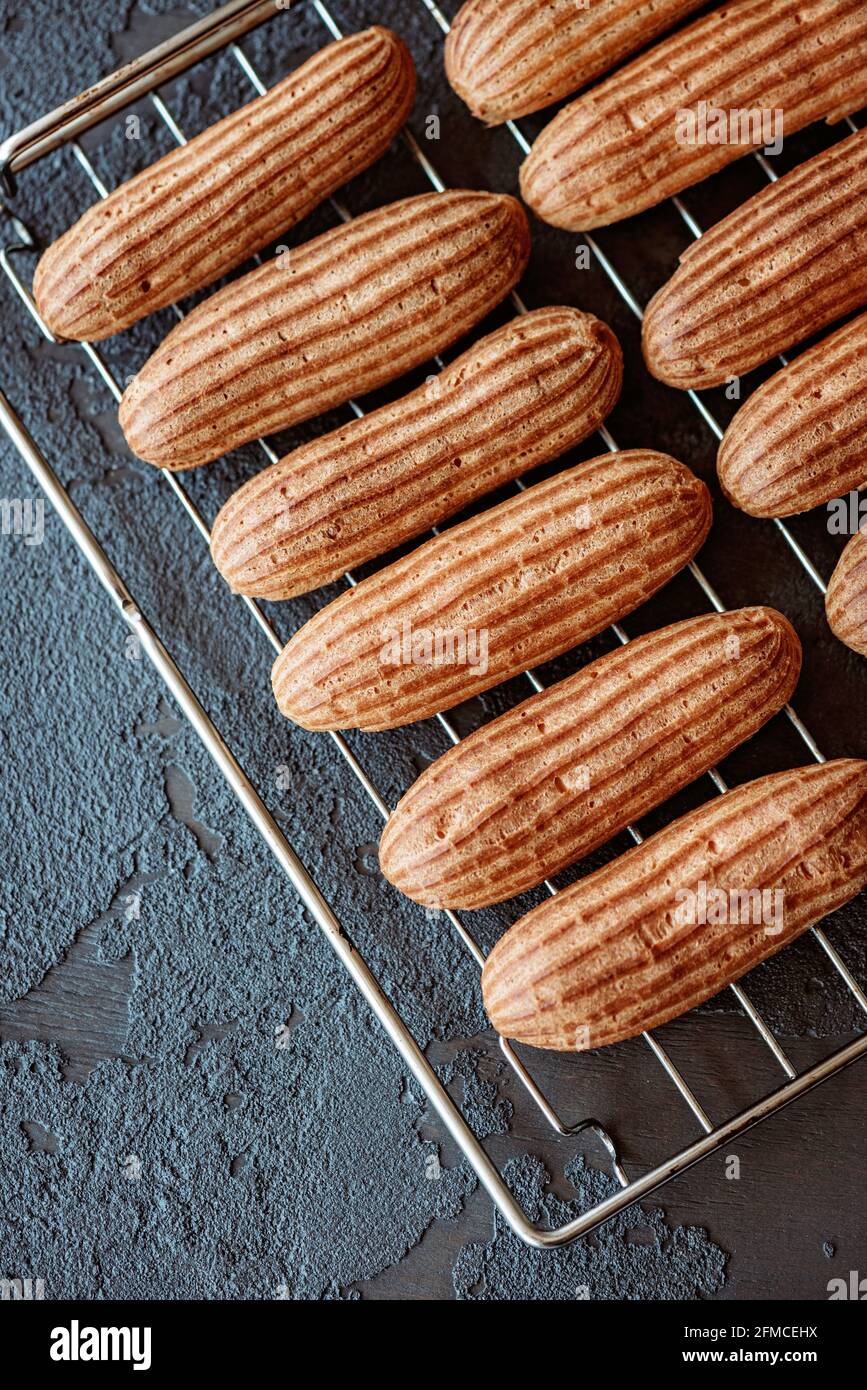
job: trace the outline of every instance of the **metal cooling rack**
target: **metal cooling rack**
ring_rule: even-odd
[[[659,1041],[649,1032],[642,1037],[694,1116],[700,1132],[692,1142],[649,1171],[630,1179],[603,1124],[590,1117],[568,1124],[558,1114],[507,1040],[498,1041],[507,1063],[555,1132],[567,1137],[591,1130],[604,1144],[621,1189],[559,1229],[538,1227],[526,1216],[365,961],[344,934],[336,916],[114,567],[1,390],[0,423],[176,700],[267,845],[381,1023],[447,1129],[509,1225],[529,1246],[557,1247],[589,1232],[866,1054],[867,1033],[807,1070],[799,1073],[740,984],[729,986],[784,1074],[785,1083],[721,1125],[715,1125]],[[60,108],[44,116],[0,145],[0,177],[8,195],[14,192],[13,174],[57,148],[69,148],[100,197],[109,192],[76,138],[79,133],[146,95],[178,145],[185,143],[185,136],[155,88],[225,46],[257,94],[266,88],[236,39],[287,6],[273,0],[230,0],[207,17],[113,73]],[[0,250],[0,265],[21,301],[47,340],[57,341],[37,311],[31,292],[14,263],[20,253],[34,250],[37,244],[25,224],[6,208],[16,239]],[[328,735],[383,819],[390,809],[340,733]],[[811,934],[866,1015],[867,997],[819,926]],[[584,235],[592,254],[632,312],[640,319],[643,310],[593,237]],[[159,471],[207,545],[209,526],[175,474]],[[773,521],[812,583],[824,593],[823,579],[783,521]],[[438,173],[407,127],[401,137],[435,191],[445,187]],[[79,345],[117,402],[123,393],[99,351],[89,342]],[[257,603],[245,596],[242,601],[276,652],[283,643]],[[485,956],[457,914],[445,911],[447,918],[480,968]],[[723,612],[726,605],[694,561],[688,569],[714,611]],[[824,761],[822,751],[790,705],[785,713],[814,759]],[[343,36],[323,0],[309,0],[323,25],[323,41]],[[707,426],[719,440],[724,432],[699,395],[692,391],[688,393]],[[450,25],[433,0],[418,0],[445,34]],[[672,202],[695,238],[702,230],[678,197]],[[522,154],[530,147],[515,121],[506,124]],[[437,719],[452,743],[460,738],[448,715]],[[778,177],[764,155],[755,155],[769,180]],[[604,426],[598,432],[608,450],[619,447]],[[719,793],[728,788],[715,768],[708,774]],[[342,221],[351,217],[339,199],[329,202]],[[611,629],[622,645],[630,640],[621,623]],[[269,463],[278,456],[265,440],[258,441]],[[525,676],[534,691],[545,688],[534,672]],[[523,301],[513,293],[515,311],[527,312]],[[642,841],[640,830],[628,827],[635,844]],[[349,406],[359,418],[364,411],[352,400]]]

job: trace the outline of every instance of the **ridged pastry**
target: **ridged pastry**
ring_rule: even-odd
[[[720,445],[717,464],[721,488],[732,503],[755,517],[782,517],[809,510],[862,485],[867,479],[867,314],[862,314],[795,359],[752,394],[735,415]]]
[[[280,711],[303,727],[385,729],[425,718],[546,661],[590,637],[646,600],[693,557],[707,534],[712,514],[708,489],[683,464],[651,450],[632,450],[591,460],[532,487],[525,492],[450,529],[369,578],[322,609],[294,635],[275,662],[271,681]]]
[[[398,377],[461,337],[511,290],[524,271],[530,250],[526,216],[516,198],[491,193],[455,190],[412,197],[365,214],[274,259],[217,292],[178,323],[128,386],[120,406],[120,420],[130,447],[140,458],[175,470],[207,462],[252,439],[288,427]]]
[[[494,1027],[506,1037],[543,1048],[578,1051],[605,1046],[659,1026],[709,998],[856,895],[867,882],[867,762],[846,759],[775,774],[737,788],[681,818],[635,848],[551,898],[518,921],[496,945],[485,963],[482,979],[484,1004]]]
[[[767,186],[688,247],[675,274],[653,297],[644,316],[642,342],[645,361],[653,376],[682,389],[709,387],[743,374],[867,302],[867,135],[866,131],[847,138]]]
[[[466,0],[454,19],[445,44],[445,68],[449,83],[476,116],[493,125],[534,112],[578,90],[702,6],[705,0],[596,0],[583,6],[574,0],[483,0]]]
[[[295,225],[332,192],[378,159],[406,120],[414,100],[415,76],[411,55],[397,35],[377,25],[326,46],[262,96],[232,113],[115,189],[45,251],[36,269],[33,292],[40,312],[54,333],[65,338],[99,340],[117,332],[143,317],[215,281]]]
[[[623,361],[617,340],[604,322],[570,307],[550,307],[527,313],[474,345],[436,376],[407,396],[304,445],[248,481],[221,509],[212,528],[211,548],[214,561],[235,592],[275,599],[286,598],[312,589],[419,534],[508,480],[567,451],[599,427],[619,396]]]
[[[862,0],[736,0],[715,10],[668,38],[568,105],[541,133],[521,169],[521,191],[526,202],[545,222],[574,231],[599,227],[638,213],[702,180],[750,151],[773,142],[773,121],[764,129],[746,122],[742,144],[740,117],[733,136],[729,125],[726,144],[699,138],[699,102],[727,114],[732,111],[783,112],[783,132],[787,136],[818,119],[836,120],[867,102],[867,8]],[[694,110],[697,124],[691,133],[681,112]]]
[[[867,656],[867,528],[855,533],[847,544],[831,578],[826,597],[827,617],[832,630],[841,641],[863,656]]]
[[[519,894],[583,857],[707,770],[753,734],[789,701],[799,677],[802,653],[796,633],[782,615],[769,608],[747,608],[733,612],[696,617],[637,638],[483,726],[428,767],[391,813],[380,842],[380,863],[385,876],[410,898],[429,906],[477,909]]]

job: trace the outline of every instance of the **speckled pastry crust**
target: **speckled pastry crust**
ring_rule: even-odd
[[[844,643],[862,656],[867,656],[867,529],[861,529],[850,539],[833,573],[826,596],[826,610],[829,623],[836,636]]]
[[[483,726],[432,764],[398,803],[381,835],[380,864],[387,878],[411,898],[428,906],[477,909],[522,893],[594,850],[707,770],[753,734],[791,698],[801,669],[801,647],[793,628],[780,613],[762,607],[692,618],[636,639]]]
[[[811,509],[861,486],[867,479],[867,313],[856,318],[801,355],[760,387],[737,412],[720,445],[717,463],[720,484],[726,496],[736,506],[757,517],[783,517]]]
[[[867,302],[867,135],[866,131],[843,140],[766,187],[688,247],[673,277],[653,297],[644,316],[642,339],[644,357],[651,374],[680,389],[703,389],[743,374]]]
[[[369,578],[322,609],[293,636],[275,663],[272,679],[277,705],[286,716],[308,729],[386,729],[428,717],[570,649],[637,607],[689,561],[703,542],[712,520],[708,489],[682,463],[650,450],[632,450],[591,460],[532,487],[525,492],[450,529]]]
[[[250,440],[287,427],[391,381],[457,340],[507,295],[522,275],[530,252],[526,214],[515,198],[491,193],[456,190],[414,197],[374,210],[277,257],[217,292],[175,327],[129,385],[120,406],[120,420],[130,447],[143,459],[175,470],[203,464]]]
[[[678,138],[679,112],[697,109],[702,100],[710,110],[783,112],[783,135],[791,135],[814,120],[838,118],[861,107],[867,99],[867,9],[862,0],[737,0],[723,5],[663,41],[566,106],[541,133],[521,169],[521,191],[526,202],[545,222],[574,231],[599,227],[636,214],[693,185],[756,147],[751,126],[741,139],[739,117],[734,139],[728,130],[726,143]]]
[[[65,338],[99,340],[119,331],[139,319],[208,285],[287,231],[339,187],[378,159],[407,119],[414,99],[415,75],[411,54],[395,33],[377,26],[328,45],[257,100],[245,105],[133,177],[92,208],[44,253],[35,271],[34,294],[40,312],[54,333]]]
[[[661,1025],[709,998],[856,895],[867,883],[867,762],[846,759],[775,774],[747,784],[686,815],[635,848],[551,898],[518,921],[497,944],[485,963],[482,980],[484,1004],[494,1027],[506,1037],[547,1049],[580,1051],[608,1045]],[[768,893],[759,911],[749,893]]]
[[[571,94],[624,59],[701,7],[705,0],[596,0],[584,7],[571,0],[466,0],[455,18],[445,44],[445,69],[450,84],[474,114],[491,126],[529,114]]]
[[[407,396],[304,445],[248,481],[223,506],[212,527],[211,549],[215,563],[235,592],[273,599],[287,598],[325,584],[346,571],[413,538],[512,478],[567,451],[598,428],[618,398],[622,379],[622,354],[612,331],[594,316],[569,307],[550,307],[523,315],[474,345],[430,381]]]

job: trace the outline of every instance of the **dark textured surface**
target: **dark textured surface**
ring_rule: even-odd
[[[397,1057],[140,654],[53,514],[41,546],[0,536],[4,673],[2,700],[4,868],[0,997],[0,1160],[4,1173],[0,1275],[44,1277],[47,1295],[203,1297],[573,1297],[580,1285],[593,1297],[824,1297],[828,1277],[863,1265],[863,1072],[856,1067],[738,1143],[742,1177],[730,1180],[721,1154],[687,1174],[660,1197],[668,1215],[636,1213],[554,1258],[526,1251],[492,1218],[490,1205],[402,1072]],[[559,1221],[609,1190],[597,1144],[552,1141],[486,1037],[475,971],[444,919],[406,904],[380,880],[374,853],[379,819],[327,740],[289,727],[274,712],[268,681],[270,650],[240,604],[230,598],[191,526],[157,475],[124,452],[112,401],[78,348],[47,346],[3,279],[0,297],[7,346],[0,382],[343,920],[500,1162],[519,1153],[511,1178],[530,1211]],[[865,664],[830,636],[819,597],[773,524],[744,517],[718,498],[712,437],[689,400],[650,381],[641,364],[637,324],[599,268],[575,269],[576,238],[533,222],[534,253],[521,290],[528,304],[571,302],[608,320],[625,346],[626,386],[610,428],[621,445],[660,447],[685,460],[715,489],[716,523],[700,564],[727,604],[772,602],[794,622],[805,645],[805,669],[794,704],[828,755],[864,754]],[[87,0],[68,24],[52,7],[7,1],[2,24],[0,131],[15,129],[204,10]],[[580,1058],[532,1057],[533,1068],[566,1118],[592,1112],[611,1126],[633,1175],[695,1137],[696,1124],[642,1043]],[[411,46],[421,79],[412,128],[423,137],[429,115],[441,117],[440,139],[425,145],[447,182],[514,192],[519,156],[508,130],[485,132],[461,107],[441,78],[441,36],[420,3],[332,3],[344,28],[391,22]],[[801,1068],[846,1041],[859,1019],[814,941],[803,940],[753,975],[748,988]],[[779,1083],[779,1069],[727,997],[660,1035],[716,1121]],[[688,235],[671,205],[599,234],[599,241],[642,303],[669,273]],[[21,174],[15,206],[44,241],[62,231],[93,194],[68,150]],[[405,732],[349,737],[390,804],[447,739],[435,720]],[[187,133],[251,94],[231,58],[223,55],[164,93]],[[243,41],[266,81],[273,81],[324,42],[323,23],[305,3]],[[141,139],[128,140],[120,116],[83,139],[104,179],[113,184],[171,146],[152,108],[141,103]],[[793,728],[781,717],[724,766],[732,782],[809,759]],[[428,186],[400,145],[343,195],[354,213]],[[706,225],[762,185],[762,171],[748,158],[684,200]],[[189,477],[187,487],[207,517],[261,461],[251,447]],[[624,624],[634,634],[707,607],[688,574]],[[105,345],[118,380],[135,371],[172,321],[168,310]],[[829,934],[861,979],[867,974],[867,916],[862,899],[829,922]],[[842,545],[819,511],[793,521],[792,530],[826,577]],[[0,497],[33,496],[23,463],[0,438]],[[472,917],[470,925],[486,946],[536,894]],[[464,730],[526,694],[517,680],[458,714]],[[789,141],[779,163],[788,168],[838,135],[818,127]],[[286,636],[328,596],[319,594],[271,610]],[[645,821],[649,829],[713,792],[706,778]],[[607,633],[543,674],[564,673],[615,644]],[[296,242],[335,223],[327,205],[287,238]],[[297,442],[345,418],[337,412],[290,435]],[[723,422],[734,407],[717,391],[707,401]],[[15,257],[29,281],[35,257]],[[596,1168],[574,1164],[577,1147]]]

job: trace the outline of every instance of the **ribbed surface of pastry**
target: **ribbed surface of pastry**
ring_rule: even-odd
[[[700,181],[732,161],[773,142],[773,113],[782,112],[784,137],[821,118],[836,119],[861,107],[867,99],[867,9],[862,0],[739,0],[716,9],[660,43],[571,103],[552,120],[535,142],[521,169],[522,197],[544,221],[572,230],[586,230],[615,222],[646,209]],[[699,124],[699,103],[726,116],[725,142],[719,142],[715,117]],[[757,112],[742,125],[740,115],[732,129],[729,112]],[[692,131],[680,113],[691,111],[697,116]],[[762,128],[762,113],[767,113],[768,127]]]
[[[119,417],[130,447],[143,459],[175,470],[198,466],[250,440],[290,426],[396,378],[461,337],[511,290],[522,274],[529,256],[529,230],[521,204],[508,195],[459,190],[421,195],[374,210],[277,257],[214,294],[173,329],[125,391]]]
[[[587,854],[706,771],[754,733],[790,700],[801,668],[801,644],[787,619],[770,608],[750,608],[694,618],[640,637],[482,727],[438,759],[406,793],[390,817],[380,841],[380,864],[387,878],[410,897],[429,906],[477,909],[522,893]]]
[[[57,336],[98,341],[213,282],[292,227],[335,190],[380,157],[407,118],[414,99],[415,75],[411,55],[401,40],[388,29],[377,26],[328,45],[258,99],[237,110],[133,177],[88,211],[41,257],[34,279],[34,294],[41,314]]]
[[[867,131],[846,138],[769,185],[690,245],[673,277],[654,295],[645,314],[642,335],[644,358],[653,376],[682,389],[702,389],[743,374],[867,302]]]
[[[247,482],[222,508],[212,528],[211,548],[214,561],[235,592],[276,599],[308,591],[425,531],[483,494],[574,446],[598,428],[619,396],[623,360],[617,340],[604,323],[571,307],[550,307],[525,314],[479,342],[414,393],[303,446]]]
[[[826,597],[826,609],[829,623],[836,636],[849,647],[863,656],[867,656],[867,529],[855,533],[847,544],[831,578]]]
[[[579,1051],[607,1045],[661,1025],[707,999],[857,894],[867,882],[867,762],[846,759],[770,775],[716,798],[528,913],[508,931],[487,958],[482,977],[484,1003],[493,1025],[503,1036],[544,1048]]]
[[[738,411],[727,430],[719,449],[717,465],[721,487],[731,503],[754,516],[779,517],[806,511],[861,486],[867,479],[867,314],[862,314],[804,353],[762,385]]]
[[[492,126],[533,112],[569,95],[608,70],[701,7],[705,0],[598,0],[583,6],[571,0],[478,0],[467,0],[456,16],[445,44],[445,71],[453,88],[476,116]]]
[[[708,489],[684,465],[651,450],[633,450],[588,461],[452,528],[372,576],[324,608],[294,635],[275,662],[272,679],[277,704],[285,715],[304,727],[381,729],[406,724],[445,709],[569,649],[637,607],[689,561],[705,539],[712,518]]]

